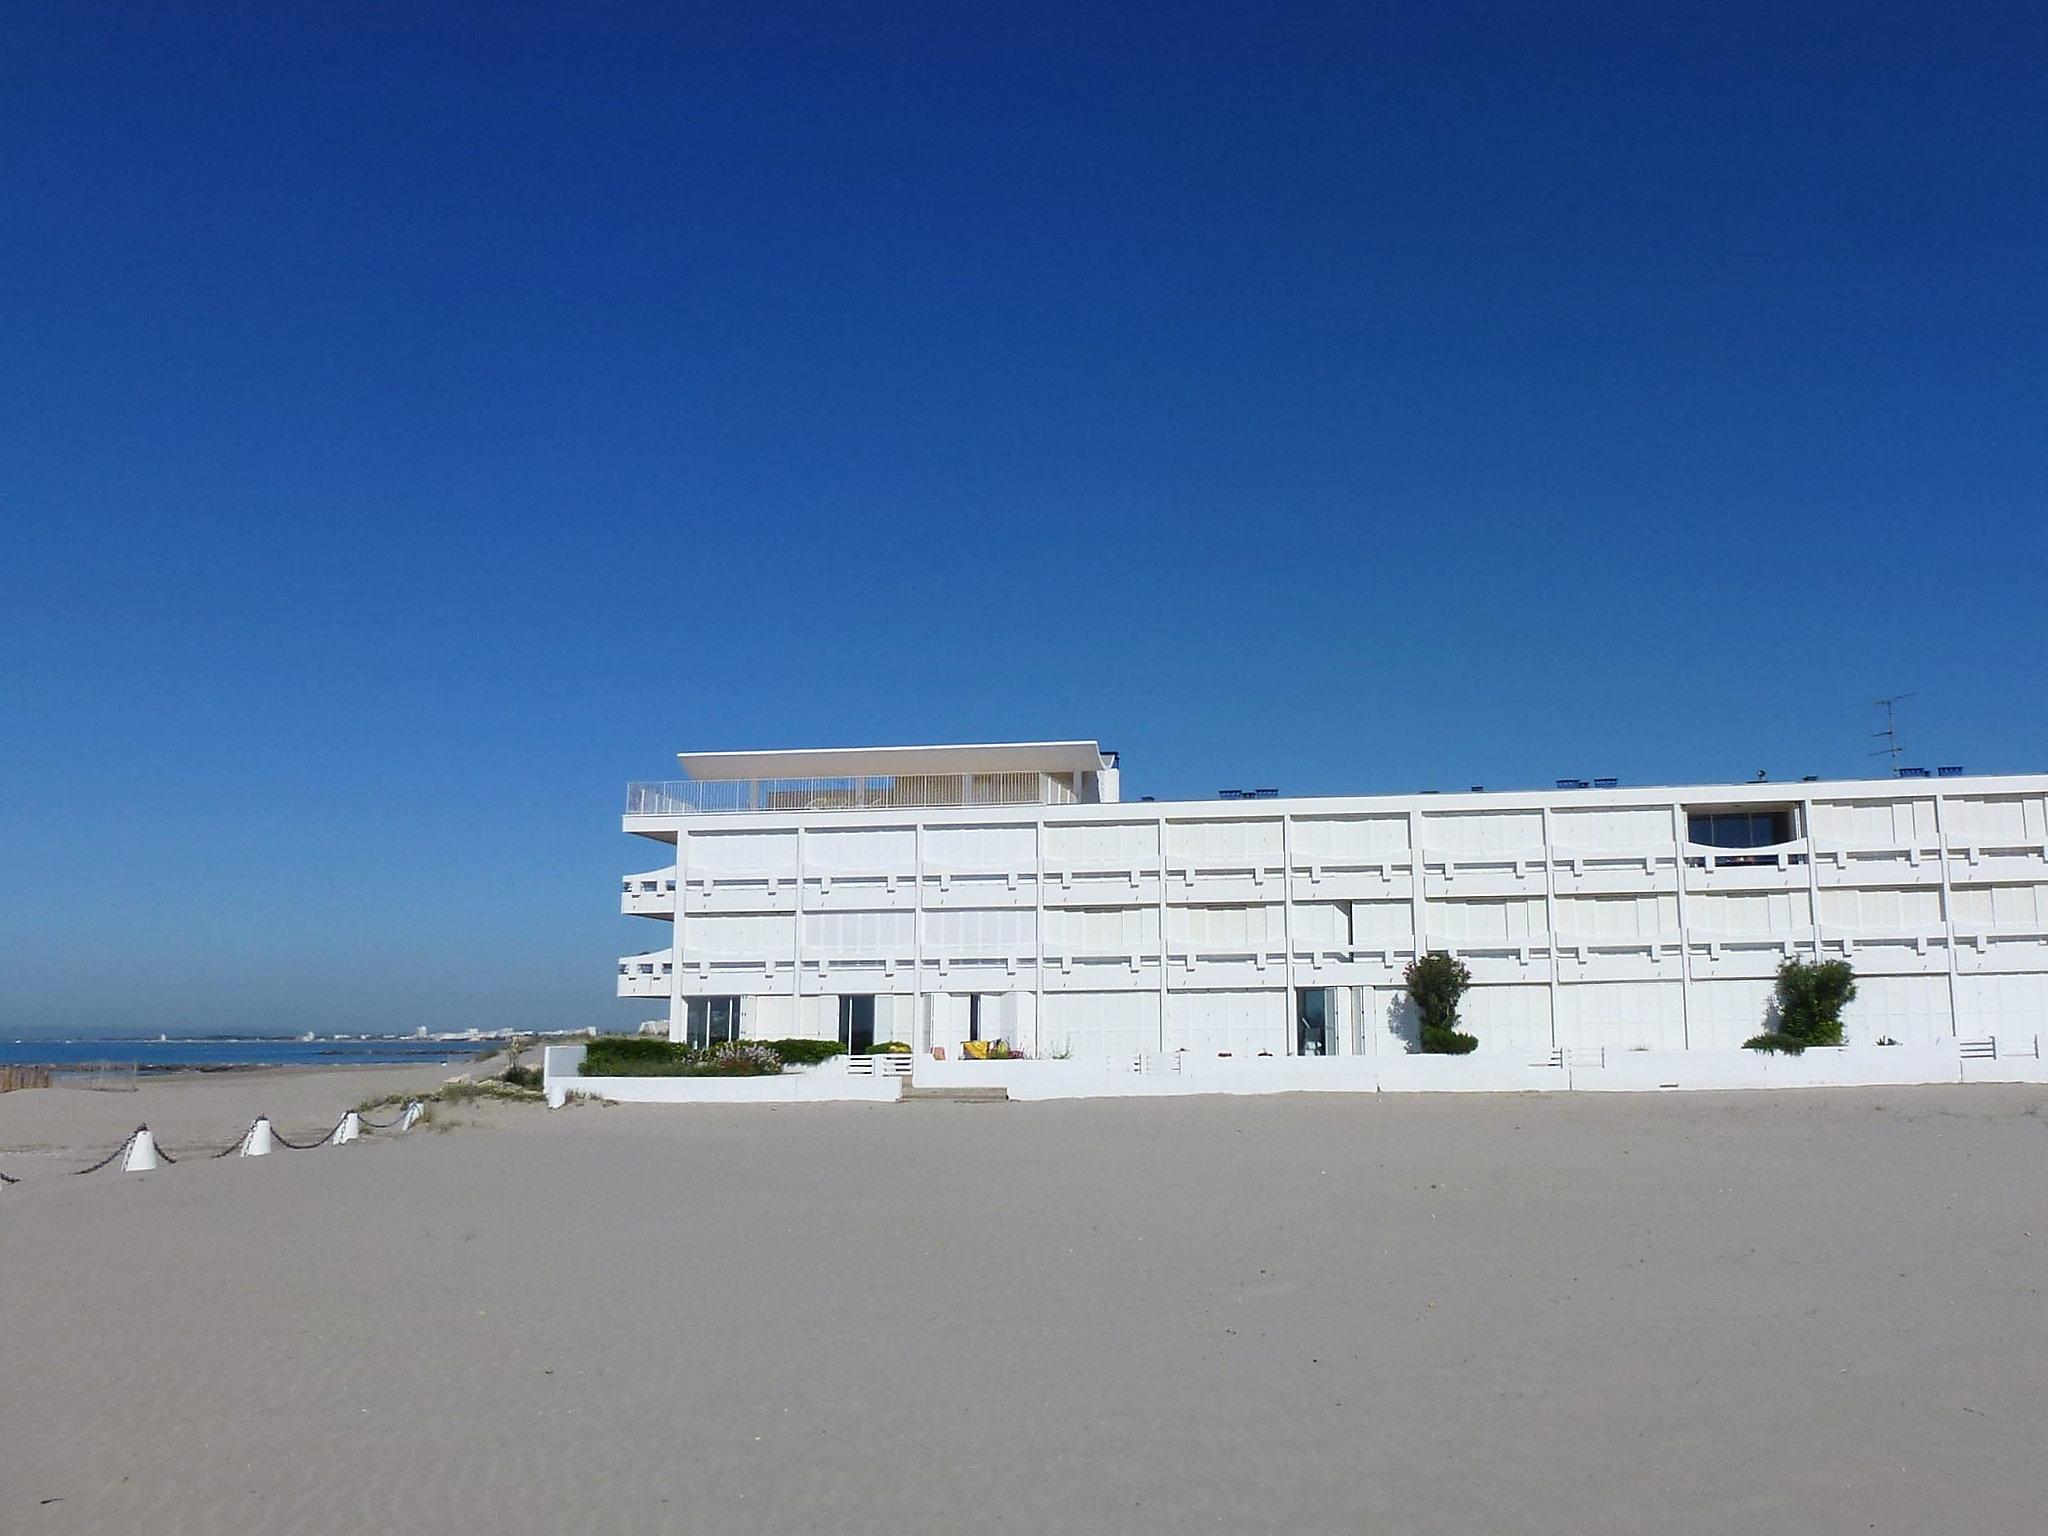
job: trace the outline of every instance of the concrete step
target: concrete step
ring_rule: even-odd
[[[1008,1102],[1009,1096],[1006,1087],[999,1085],[977,1086],[919,1086],[905,1082],[901,1092],[901,1101],[980,1103]]]

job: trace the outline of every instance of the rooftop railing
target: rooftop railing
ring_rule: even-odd
[[[799,812],[1070,804],[1079,799],[1071,775],[1036,772],[996,772],[948,775],[854,776],[788,779],[641,781],[627,785],[626,814],[668,816],[761,812]]]

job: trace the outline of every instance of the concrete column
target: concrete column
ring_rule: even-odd
[[[1549,977],[1547,985],[1550,1039],[1550,1047],[1553,1052],[1559,1048],[1559,988],[1558,931],[1554,873],[1556,860],[1551,806],[1546,803],[1541,809],[1545,919],[1548,940],[1547,949]]]
[[[672,924],[669,1040],[681,1043],[686,1037],[687,1013],[683,990],[685,913],[688,902],[688,832],[679,829],[677,833],[675,865],[677,887]]]
[[[1690,1050],[1692,972],[1691,933],[1687,908],[1687,873],[1685,855],[1688,833],[1685,810],[1682,804],[1674,803],[1671,809],[1674,841],[1674,872],[1680,940],[1680,960],[1682,1047]]]
[[[1936,789],[1933,799],[1946,955],[1947,983],[1952,1037],[1960,1038],[1960,1021],[1958,1001],[1958,984],[1957,947],[1953,903],[1953,892],[1949,860],[1949,842],[1946,834],[1945,797]]]
[[[1166,821],[1163,817],[1157,817],[1154,824],[1155,830],[1158,884],[1157,909],[1158,935],[1157,953],[1158,965],[1158,995],[1160,1051],[1166,1053],[1169,1027],[1168,900]]]
[[[1283,1015],[1285,1022],[1285,1055],[1297,1054],[1294,923],[1292,893],[1293,867],[1291,853],[1291,817],[1284,814],[1280,818],[1282,849],[1283,942],[1285,946],[1283,977],[1285,992]],[[1326,1014],[1325,1026],[1326,1044],[1330,1023]]]
[[[1033,1056],[1043,1056],[1045,1034],[1044,1021],[1045,1007],[1044,972],[1045,959],[1044,892],[1046,824],[1042,811],[1035,821],[1034,862],[1034,929],[1035,943]]]

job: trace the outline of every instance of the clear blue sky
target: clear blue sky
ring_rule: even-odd
[[[672,775],[678,748],[1092,735],[1122,750],[1131,795],[1259,783],[1298,793],[1529,784],[1596,772],[1636,782],[1871,772],[1872,698],[1904,689],[1909,761],[2047,769],[2048,535],[2048,28],[2035,5],[1456,5],[1295,8],[577,6],[35,5],[8,8],[0,84],[0,1031],[620,1023],[649,1010],[611,998],[614,959],[667,933],[616,916],[617,876],[662,860],[616,830],[624,780]]]

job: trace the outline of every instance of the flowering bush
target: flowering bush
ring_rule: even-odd
[[[779,1054],[761,1043],[748,1041],[714,1043],[705,1050],[694,1054],[692,1069],[687,1075],[746,1076],[780,1074],[784,1065]]]
[[[716,1076],[778,1075],[783,1069],[783,1057],[769,1044],[752,1041],[719,1042],[698,1050],[673,1042],[601,1036],[588,1047],[580,1074],[587,1077]]]

